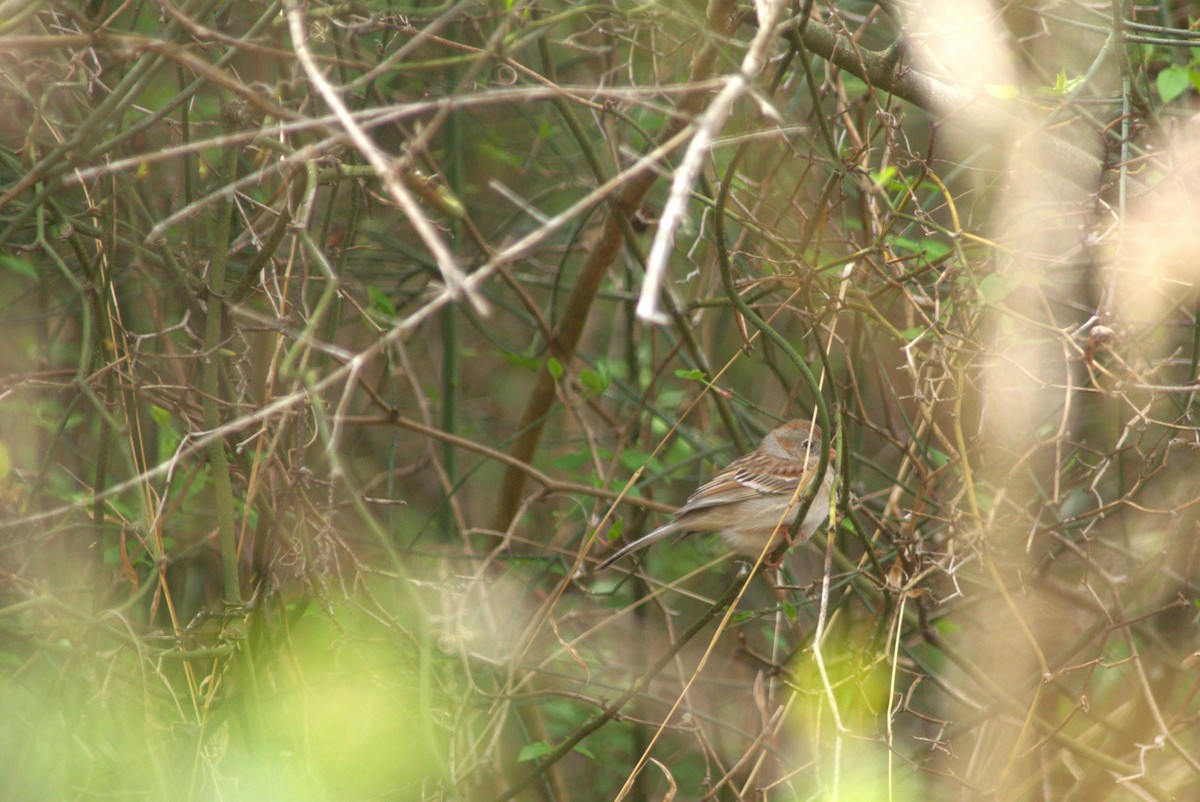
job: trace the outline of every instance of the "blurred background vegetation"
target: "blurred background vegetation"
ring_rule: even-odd
[[[1196,6],[1182,2],[822,2],[469,0],[329,3],[298,0],[0,0],[0,739],[2,799],[373,800],[843,799],[848,800],[1158,800],[1200,798],[1197,421],[1199,141]],[[839,453],[833,520],[774,570],[748,572],[710,535],[655,547],[600,574],[589,569],[618,541],[644,532],[781,419],[818,419]]]

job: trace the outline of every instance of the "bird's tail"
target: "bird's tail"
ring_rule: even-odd
[[[602,570],[629,554],[678,532],[683,528],[677,520],[663,525],[623,547],[600,562],[595,570]]]

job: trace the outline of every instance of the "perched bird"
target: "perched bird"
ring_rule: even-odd
[[[757,558],[769,539],[774,549],[795,520],[799,507],[793,500],[801,498],[816,475],[822,441],[820,430],[805,420],[791,420],[768,433],[756,450],[736,460],[691,494],[684,505],[675,512],[675,519],[625,546],[602,561],[596,569],[603,569],[630,553],[676,533],[690,534],[697,531],[717,532],[729,547],[740,554]],[[810,506],[799,532],[800,543],[807,539],[828,514],[834,471],[827,470],[822,484]]]

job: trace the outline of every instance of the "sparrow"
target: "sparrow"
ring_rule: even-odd
[[[716,532],[734,552],[757,559],[765,550],[773,549],[789,531],[800,506],[798,502],[816,476],[822,439],[820,429],[806,420],[791,420],[768,433],[756,450],[735,460],[708,482],[696,489],[675,513],[673,520],[623,547],[599,563],[597,570],[607,568],[622,557],[676,533],[686,536],[698,531]],[[828,514],[835,472],[828,469],[800,528],[799,542],[806,541]]]

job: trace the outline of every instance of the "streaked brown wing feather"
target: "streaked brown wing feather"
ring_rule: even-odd
[[[698,488],[678,511],[677,515],[704,508],[751,499],[765,495],[793,495],[800,480],[817,466],[814,457],[806,472],[797,465],[793,468],[783,468],[778,461],[770,460],[770,470],[765,470],[764,457],[756,452],[734,461],[711,480]]]
[[[737,480],[736,475],[723,472],[691,494],[684,505],[676,512],[677,516],[696,510],[753,498],[760,495],[759,491]]]

